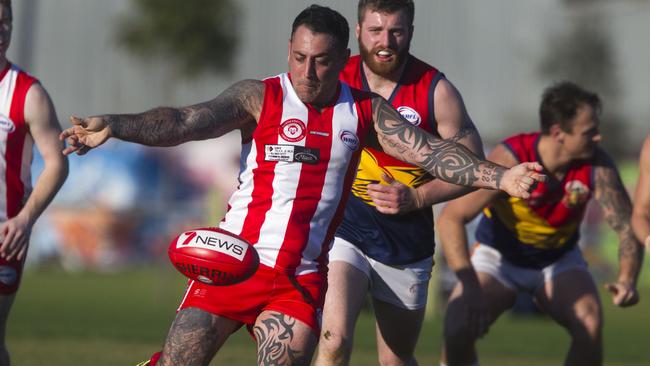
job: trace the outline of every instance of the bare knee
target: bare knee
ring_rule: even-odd
[[[353,345],[352,337],[346,336],[345,334],[325,329],[323,329],[319,342],[318,351],[318,355],[319,365],[336,364],[346,364],[351,354]]]
[[[599,304],[593,304],[580,309],[576,312],[575,317],[569,327],[570,332],[574,338],[587,339],[593,342],[600,342],[602,332],[603,320],[601,310]]]

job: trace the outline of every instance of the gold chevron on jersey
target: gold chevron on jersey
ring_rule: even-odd
[[[496,214],[498,220],[502,222],[510,232],[514,233],[519,242],[540,249],[556,249],[561,247],[568,243],[575,233],[578,227],[580,221],[579,217],[561,226],[554,226],[549,224],[547,220],[542,217],[529,207],[523,199],[509,197],[511,198],[498,199],[491,207],[492,211]],[[485,216],[492,217],[492,212],[488,209],[484,209]]]
[[[351,190],[354,195],[370,205],[374,205],[367,192],[367,184],[383,182],[382,173],[386,174],[402,184],[415,188],[433,179],[431,175],[421,168],[416,166],[405,163],[393,158],[382,152],[369,148],[365,148],[362,152],[356,177]]]

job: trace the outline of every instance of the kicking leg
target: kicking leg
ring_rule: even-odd
[[[212,314],[201,309],[189,307],[183,309],[178,312],[165,342],[162,353],[157,365],[162,366],[207,366],[228,337],[241,326],[239,322]]]

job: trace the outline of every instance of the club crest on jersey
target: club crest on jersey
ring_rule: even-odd
[[[0,115],[0,130],[1,130],[7,133],[13,133],[15,129],[15,125],[13,121],[7,117],[1,114]]]
[[[306,135],[306,131],[305,124],[301,120],[292,118],[285,121],[281,123],[280,128],[280,134],[283,139],[289,142],[297,142],[303,139]]]
[[[562,201],[567,207],[572,208],[585,203],[589,197],[589,188],[585,184],[577,180],[573,180],[566,183],[565,188],[565,195]]]
[[[359,140],[357,136],[353,133],[347,130],[342,130],[339,135],[340,138],[343,143],[346,147],[352,151],[356,151],[358,149],[359,145]]]
[[[401,106],[397,108],[397,110],[406,120],[415,126],[419,126],[421,122],[421,118],[417,111],[416,112],[413,108],[406,106]]]

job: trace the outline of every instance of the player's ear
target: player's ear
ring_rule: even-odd
[[[549,130],[549,135],[555,139],[560,142],[563,142],[563,135],[564,133],[560,127],[561,126],[558,123],[552,124]]]
[[[291,61],[290,60],[291,50],[291,37],[288,41],[288,46],[287,51],[288,49],[287,58],[287,62]]]
[[[359,23],[358,22],[355,28],[355,34],[357,38],[358,39],[360,35],[361,30],[360,26],[361,27]]]

